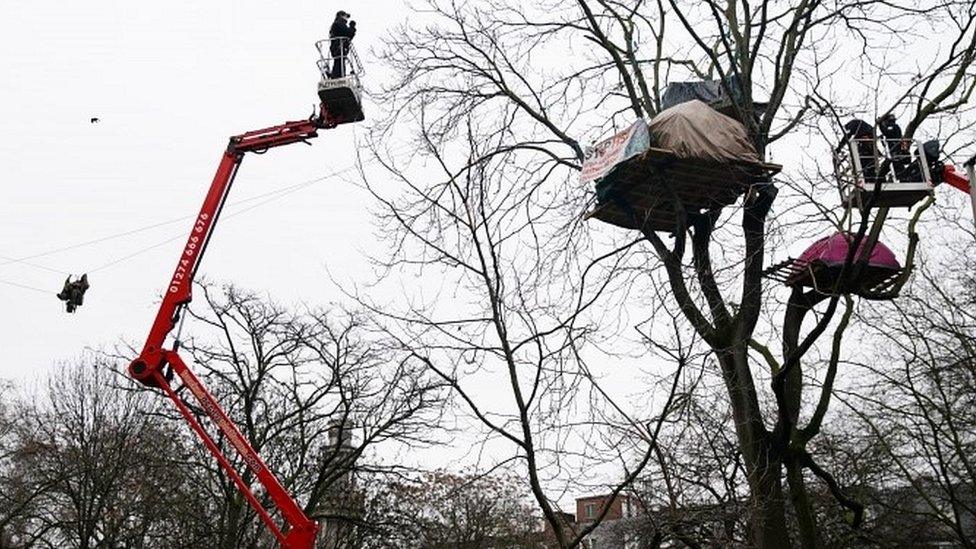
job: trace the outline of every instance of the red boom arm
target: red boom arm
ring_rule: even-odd
[[[970,183],[968,175],[963,173],[950,164],[946,164],[943,170],[943,180],[951,186],[963,192],[970,193]],[[967,163],[967,166],[971,168],[971,164]]]
[[[245,152],[262,152],[268,149],[316,138],[318,128],[335,126],[318,120],[303,120],[242,134],[231,138],[177,265],[142,352],[129,366],[130,375],[145,385],[161,388],[172,401],[210,452],[217,460],[284,549],[312,549],[319,526],[306,516],[302,509],[281,484],[215,399],[186,365],[178,353],[179,341],[175,342],[172,349],[164,348],[165,340],[175,326],[184,308],[192,299],[192,282]],[[287,523],[286,529],[278,525],[215,442],[171,385],[164,371],[166,366],[170,367],[258,479]]]
[[[969,194],[974,218],[974,223],[976,223],[976,156],[975,155],[963,164],[967,174],[962,173],[953,166],[948,164],[944,167],[943,174],[943,180],[955,188]]]

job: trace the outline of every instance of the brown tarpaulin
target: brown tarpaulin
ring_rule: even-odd
[[[744,126],[739,122],[718,112],[699,100],[693,100],[666,109],[653,118],[648,124],[653,146],[672,151],[677,158],[692,159],[721,164],[760,164],[760,158],[748,138]]]
[[[689,101],[664,110],[648,123],[651,145],[646,151],[619,164],[596,184],[598,207],[586,215],[617,226],[633,229],[644,227],[652,230],[673,232],[676,228],[675,199],[679,200],[686,211],[692,212],[723,207],[733,203],[756,182],[765,181],[780,170],[781,166],[761,162],[741,123],[716,111],[701,101]],[[621,201],[627,204],[627,208],[621,207]]]

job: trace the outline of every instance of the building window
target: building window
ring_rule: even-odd
[[[584,514],[586,519],[591,519],[595,518],[596,514],[596,505],[593,503],[586,503],[584,507]]]

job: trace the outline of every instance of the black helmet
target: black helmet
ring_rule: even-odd
[[[874,137],[874,129],[871,125],[864,121],[859,119],[852,119],[844,125],[844,127],[848,136],[856,138],[870,138]]]

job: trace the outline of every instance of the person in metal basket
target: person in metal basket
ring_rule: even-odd
[[[340,78],[346,76],[346,60],[351,46],[351,42],[356,33],[356,25],[355,21],[350,21],[350,13],[340,10],[337,14],[330,28],[330,53],[333,58],[333,66],[329,76],[332,78]]]

